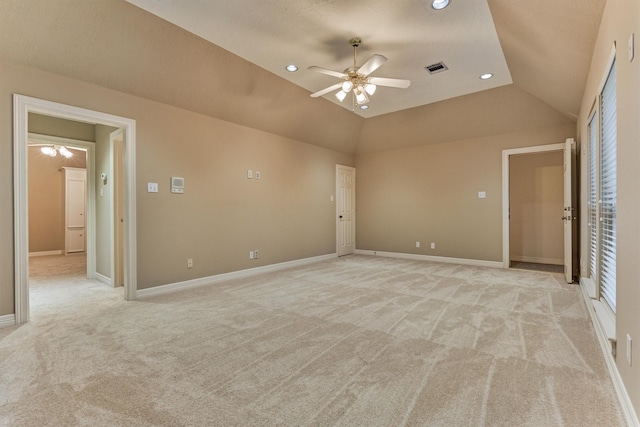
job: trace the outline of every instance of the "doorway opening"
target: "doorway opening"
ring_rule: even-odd
[[[94,199],[86,180],[93,170],[94,148],[92,125],[29,113],[28,153],[28,180],[29,264],[30,300],[40,311],[61,306],[65,299],[59,283],[69,282],[78,277],[89,277],[91,269],[87,265],[87,254],[93,250],[87,247],[87,226],[93,226]],[[73,139],[52,134],[71,136],[84,139]]]
[[[570,139],[564,143],[507,150],[503,150],[503,268],[521,268],[560,273],[564,273],[568,283],[573,282],[573,228],[575,222],[572,184],[573,180],[572,175],[574,159],[574,140]]]
[[[559,150],[546,152],[519,154],[510,156],[510,194],[510,267],[515,268],[537,270],[562,273],[564,264],[563,249],[563,224],[561,218],[563,210],[563,153]]]
[[[103,125],[122,130],[122,216],[123,230],[122,237],[124,296],[125,300],[133,300],[136,296],[136,240],[135,193],[135,120],[99,112],[15,94],[14,99],[14,251],[15,303],[15,324],[23,323],[29,320],[29,209],[28,198],[29,194],[28,165],[29,113],[96,125]],[[87,202],[86,239],[86,255],[87,277],[91,279],[99,278],[96,270],[95,173],[88,173],[87,178],[88,197]],[[87,165],[93,167],[92,151],[87,149]]]

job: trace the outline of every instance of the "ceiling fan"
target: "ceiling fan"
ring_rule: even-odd
[[[344,81],[311,94],[311,97],[319,97],[338,89],[340,90],[334,95],[342,103],[350,91],[353,95],[354,104],[361,106],[369,102],[369,96],[374,94],[378,86],[382,86],[398,88],[408,88],[411,82],[408,80],[377,77],[370,77],[370,75],[388,60],[384,55],[375,54],[360,67],[357,66],[357,48],[362,42],[360,38],[353,38],[348,42],[353,46],[354,52],[354,60],[353,67],[346,68],[343,72],[339,72],[316,66],[310,66],[308,69],[339,78]]]

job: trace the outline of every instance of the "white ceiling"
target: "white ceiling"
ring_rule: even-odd
[[[381,88],[372,96],[369,110],[356,109],[355,113],[363,117],[371,117],[419,106],[513,83],[496,31],[487,0],[452,0],[448,7],[439,11],[433,9],[428,0],[352,0],[348,2],[337,0],[244,0],[222,1],[194,0],[127,0],[127,1],[199,36],[313,93],[338,82],[336,78],[306,69],[312,65],[339,71],[353,65],[353,49],[348,42],[351,37],[361,37],[363,44],[358,50],[358,65],[362,65],[374,52],[390,59],[371,76],[411,80],[409,89]],[[431,76],[423,67],[443,61],[450,70]],[[349,98],[341,105],[331,92],[323,98],[352,110]],[[292,63],[300,67],[297,73],[286,72],[285,66]],[[479,75],[487,72],[495,74],[491,80],[480,80]]]

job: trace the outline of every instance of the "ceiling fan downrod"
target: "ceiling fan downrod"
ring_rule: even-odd
[[[357,52],[357,47],[359,47],[362,42],[360,38],[355,37],[355,38],[350,39],[349,43],[353,46],[354,52],[354,65],[353,63],[354,70],[357,66],[357,62],[356,61],[357,55],[356,50]]]

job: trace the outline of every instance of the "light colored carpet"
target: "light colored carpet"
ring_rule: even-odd
[[[545,264],[515,261],[511,261],[510,267],[512,268],[529,270],[550,272],[553,273],[557,273],[564,274],[564,266],[562,265]]]
[[[565,284],[559,274],[485,268],[362,256],[350,256],[305,266],[133,302],[124,302],[122,290],[75,277],[47,275],[48,266],[31,268],[40,277],[32,277],[32,323],[0,330],[0,425],[21,426],[406,426],[616,426],[625,424],[578,286]]]

